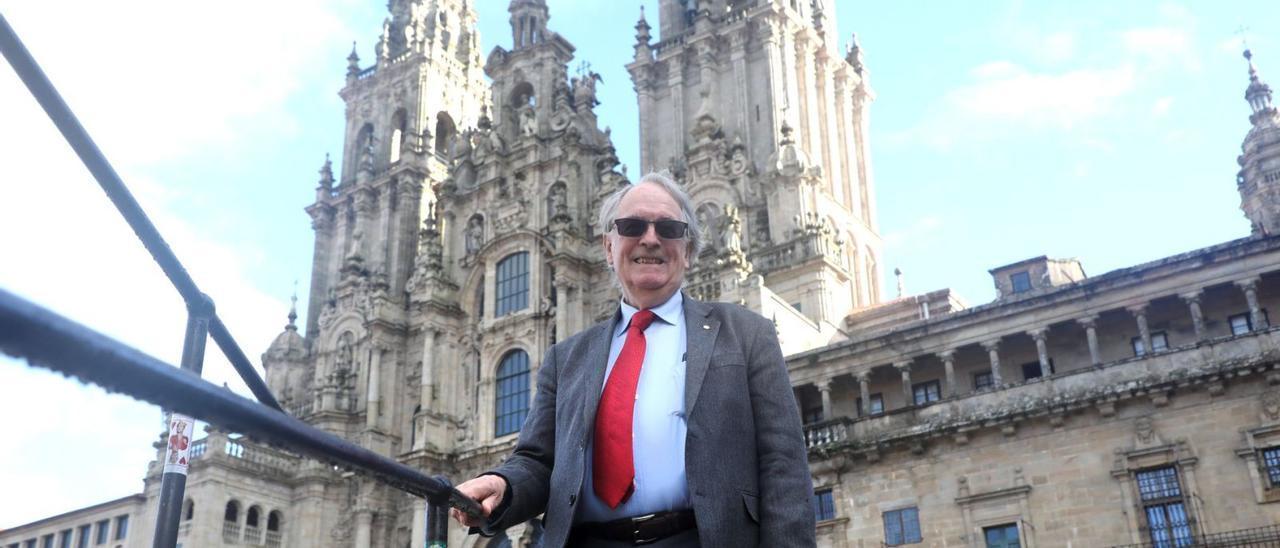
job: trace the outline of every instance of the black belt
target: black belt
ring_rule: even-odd
[[[575,525],[570,533],[574,536],[584,536],[623,542],[629,542],[635,545],[645,545],[697,527],[693,510],[681,510],[679,511],[667,511],[604,522],[586,522]]]

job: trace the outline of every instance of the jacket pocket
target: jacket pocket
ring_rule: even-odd
[[[759,524],[759,496],[743,491],[742,493],[742,497],[747,514],[754,523]]]
[[[741,354],[737,352],[728,352],[726,353],[713,355],[708,366],[709,370],[721,367],[732,366],[736,366],[741,367],[745,366],[745,360]]]

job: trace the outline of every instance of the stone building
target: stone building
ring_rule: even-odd
[[[1254,232],[1245,238],[1088,278],[1080,262],[1039,257],[991,269],[998,299],[972,308],[948,289],[881,300],[881,248],[868,143],[869,73],[856,39],[838,53],[835,2],[820,0],[660,0],[657,35],[641,13],[628,69],[637,93],[642,171],[667,169],[689,190],[711,243],[689,272],[688,292],[698,298],[740,302],[774,321],[781,336],[809,443],[821,546],[1099,546],[1247,534],[1280,540],[1280,412],[1280,336],[1267,317],[1280,298],[1280,116],[1250,59],[1247,98],[1253,112],[1239,161],[1238,191]],[[593,220],[601,198],[629,181],[595,117],[597,75],[567,71],[575,47],[553,30],[545,0],[510,1],[511,49],[497,47],[481,62],[472,4],[464,0],[391,0],[372,64],[350,56],[346,84],[346,139],[339,170],[326,160],[311,207],[315,244],[307,323],[298,327],[296,311],[262,358],[268,383],[293,416],[415,467],[461,480],[493,465],[511,450],[531,399],[541,357],[553,342],[612,314],[616,305]],[[423,503],[378,483],[212,428],[194,449],[180,531],[183,546],[401,547],[423,537]],[[154,527],[161,466],[150,464],[144,494],[129,499],[130,546],[145,546]],[[0,546],[29,548],[25,540],[98,520],[94,507],[0,533]],[[541,530],[536,519],[487,541],[451,529],[451,546],[538,546]]]

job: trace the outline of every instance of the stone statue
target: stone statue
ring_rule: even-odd
[[[483,218],[477,214],[469,220],[465,233],[465,248],[468,255],[478,252],[484,243],[483,226]]]
[[[726,207],[724,216],[721,222],[721,241],[724,250],[731,252],[741,252],[742,248],[741,243],[741,232],[742,224],[738,209],[734,206],[730,205]]]
[[[524,105],[519,109],[520,131],[523,136],[532,136],[536,134],[537,128],[536,114],[532,106]]]
[[[567,192],[564,184],[557,184],[552,186],[549,198],[549,208],[550,217],[554,218],[567,216]]]

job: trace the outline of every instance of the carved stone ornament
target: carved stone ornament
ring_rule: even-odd
[[[1263,421],[1270,422],[1280,421],[1280,390],[1271,389],[1263,393],[1260,398],[1260,407]]]

